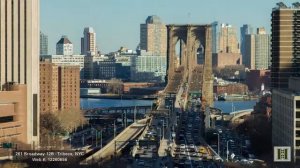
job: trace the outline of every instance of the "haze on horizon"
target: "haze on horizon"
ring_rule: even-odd
[[[239,34],[239,28],[244,24],[249,24],[255,27],[265,27],[270,34],[271,14],[272,9],[280,1],[272,0],[263,1],[259,0],[253,0],[249,1],[233,0],[222,1],[216,0],[191,0],[187,1],[175,0],[147,0],[149,1],[133,0],[128,1],[120,0],[111,0],[107,1],[91,0],[40,0],[40,9],[41,31],[48,36],[49,54],[55,54],[55,45],[62,35],[67,35],[70,40],[74,45],[74,54],[80,54],[80,39],[83,35],[83,29],[88,26],[93,27],[97,35],[97,44],[98,48],[102,53],[106,53],[116,51],[122,46],[126,47],[130,49],[135,49],[139,43],[140,35],[140,24],[145,22],[148,15],[156,15],[160,17],[163,23],[168,24],[209,24],[214,21],[218,21],[221,23],[228,23],[234,26]],[[296,1],[287,0],[283,2],[289,6]]]

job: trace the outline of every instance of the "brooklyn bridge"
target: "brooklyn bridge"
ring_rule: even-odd
[[[212,40],[211,25],[178,25],[172,24],[167,26],[167,73],[166,78],[167,84],[163,93],[159,96],[157,108],[152,110],[146,118],[133,123],[129,126],[104,147],[91,155],[81,162],[83,164],[89,164],[98,163],[106,159],[110,159],[114,156],[120,155],[122,150],[137,140],[148,131],[149,133],[149,127],[157,127],[152,129],[163,131],[166,136],[155,140],[159,145],[160,149],[168,145],[163,145],[165,144],[171,143],[171,132],[173,132],[177,129],[178,118],[180,113],[191,112],[192,106],[188,103],[191,97],[195,97],[200,101],[199,114],[200,118],[205,110],[213,104],[213,89],[212,66]],[[158,128],[157,124],[161,122],[161,117],[165,117],[167,123],[166,128]],[[200,122],[199,122],[201,130],[204,130],[204,118],[202,117]],[[202,139],[203,131],[202,131],[198,139]],[[178,47],[179,45],[179,54],[175,53]]]

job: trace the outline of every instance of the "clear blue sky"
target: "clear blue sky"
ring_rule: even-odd
[[[236,27],[239,34],[239,27],[246,23],[250,24],[254,27],[266,27],[269,32],[270,27],[271,11],[278,1],[274,0],[40,0],[41,5],[40,9],[41,31],[48,35],[49,43],[49,54],[55,54],[55,45],[62,35],[67,35],[74,45],[75,53],[80,53],[80,39],[82,36],[84,27],[90,26],[94,28],[97,34],[97,46],[102,53],[106,53],[112,51],[116,51],[121,45],[131,49],[135,49],[139,42],[139,28],[141,23],[144,23],[148,15],[158,15],[164,23],[168,24],[177,23],[187,23],[204,24],[216,21],[225,22],[231,24]],[[286,0],[285,3],[289,5],[297,0]]]

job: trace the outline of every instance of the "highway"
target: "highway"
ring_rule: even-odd
[[[105,146],[101,149],[81,162],[82,164],[93,163],[97,161],[102,161],[109,158],[114,156],[116,150],[117,154],[122,148],[123,148],[126,146],[128,141],[133,140],[143,131],[146,125],[149,118],[145,118],[145,119],[140,120],[133,124],[129,126],[118,135],[111,141]]]

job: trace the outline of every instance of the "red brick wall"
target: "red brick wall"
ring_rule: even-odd
[[[231,94],[243,94],[247,92],[248,92],[248,88],[247,85],[243,84],[227,84],[229,85],[219,86],[214,86],[214,93],[221,94],[222,94],[226,93],[230,95]]]

